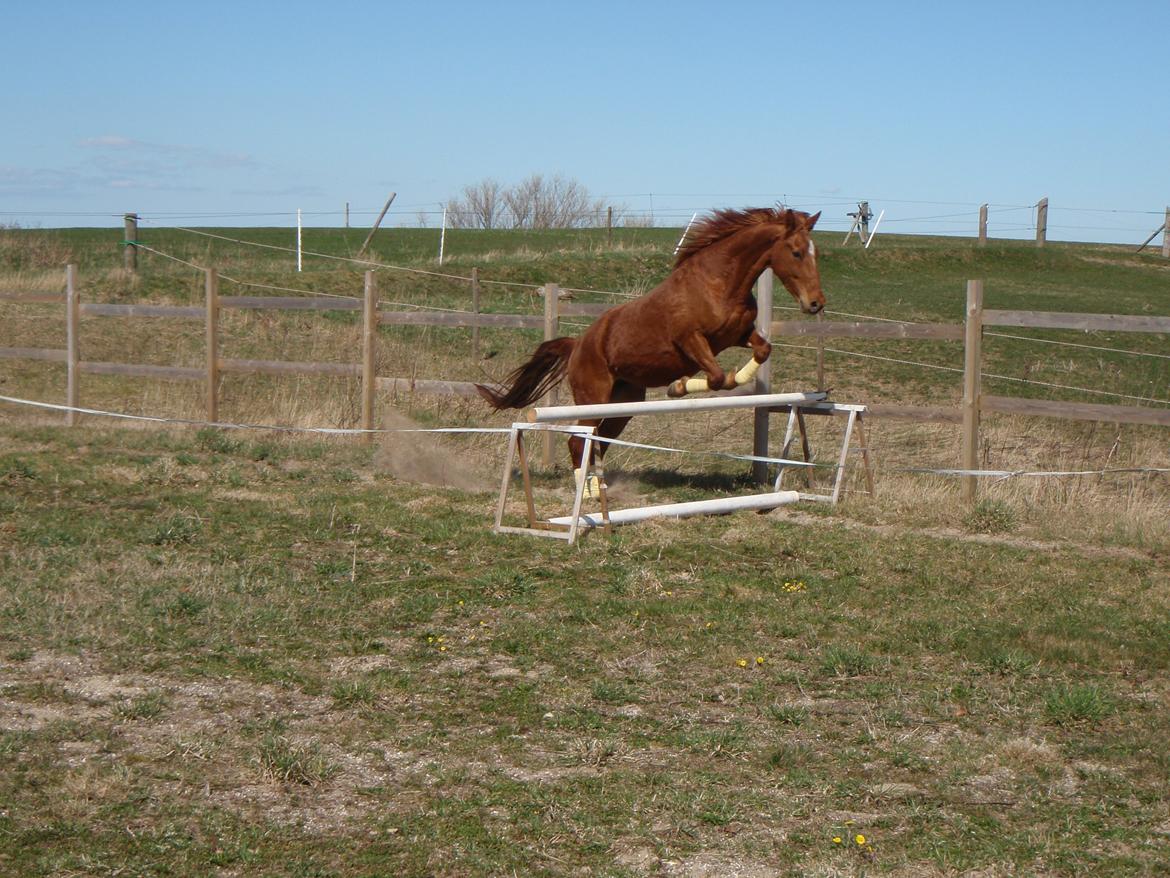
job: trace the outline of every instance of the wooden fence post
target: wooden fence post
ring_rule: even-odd
[[[124,268],[133,273],[137,272],[138,215],[131,213],[124,215]]]
[[[971,470],[978,469],[981,379],[981,351],[983,320],[983,281],[970,279],[967,284],[965,331],[965,347],[962,412],[961,468]],[[976,499],[978,477],[972,475],[961,477],[963,501],[972,502]]]
[[[78,333],[80,312],[76,276],[77,266],[69,263],[66,267],[66,354],[67,374],[66,405],[72,408],[66,413],[66,426],[73,426],[77,425],[78,415],[72,409],[78,407],[79,393],[78,381],[79,345]]]
[[[766,338],[770,336],[773,313],[773,289],[774,275],[771,268],[766,268],[757,281],[756,295],[758,307],[756,326],[757,331]],[[753,431],[753,456],[769,456],[769,411],[757,408],[754,412]],[[777,355],[778,349],[774,349],[769,360],[761,365],[756,375],[755,393],[767,393],[771,392],[770,373],[771,359]],[[769,469],[768,464],[756,460],[752,466],[752,478],[758,484],[768,483]]]
[[[1046,242],[1047,225],[1048,215],[1048,197],[1043,197],[1037,205],[1036,228],[1036,242],[1037,246],[1044,246]]]
[[[1167,206],[1165,216],[1165,223],[1163,227],[1163,233],[1162,256],[1165,258],[1170,258],[1170,206]]]
[[[819,333],[817,337],[816,354],[816,364],[817,386],[817,390],[824,390],[826,385],[824,368],[825,364],[825,336]],[[824,323],[824,310],[818,312],[815,319],[820,323]]]
[[[988,209],[989,205],[985,203],[979,208],[979,218],[978,241],[980,246],[986,246],[988,238]]]
[[[373,271],[366,271],[364,277],[363,320],[362,396],[362,429],[372,431],[374,427],[374,408],[376,381],[376,342],[378,321],[376,281]],[[363,441],[368,444],[373,440],[373,432],[368,432],[363,435]]]
[[[472,313],[476,315],[480,314],[480,288],[478,268],[471,268],[471,285]],[[472,355],[474,360],[478,361],[480,358],[480,327],[477,325],[472,327]]]
[[[357,257],[360,258],[364,255],[382,221],[396,197],[396,192],[392,192],[390,195],[358,252]]]
[[[205,270],[206,308],[206,419],[212,423],[218,422],[218,387],[219,379],[218,334],[219,310],[219,286],[217,269],[209,268]]]
[[[548,341],[557,337],[559,330],[559,286],[554,283],[547,283],[544,287],[544,340]],[[556,441],[560,434],[547,430],[544,437],[543,462],[545,467],[552,468],[554,461],[554,452]],[[558,389],[554,387],[545,398],[544,405],[556,405],[559,400]]]

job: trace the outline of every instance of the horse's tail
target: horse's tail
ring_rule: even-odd
[[[537,401],[563,379],[568,366],[569,359],[577,340],[572,337],[561,337],[541,343],[528,362],[520,366],[507,377],[497,389],[477,384],[475,389],[494,409],[521,408],[531,405]]]

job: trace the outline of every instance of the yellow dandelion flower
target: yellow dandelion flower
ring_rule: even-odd
[[[743,668],[747,667],[748,663],[746,659],[739,659],[736,663],[738,667]]]
[[[857,834],[854,839],[857,845],[862,846],[866,844],[866,840],[865,836],[861,834]]]
[[[757,656],[755,661],[757,666],[765,664],[765,658],[762,656]]]
[[[705,628],[709,629],[713,627],[713,622],[708,622],[706,623]]]
[[[842,837],[838,836],[834,836],[831,841],[835,844],[841,844],[842,842]]]
[[[435,639],[433,636],[428,636],[427,641],[429,643],[433,643]]]
[[[445,652],[448,648],[444,645],[442,645],[438,648],[440,652]]]

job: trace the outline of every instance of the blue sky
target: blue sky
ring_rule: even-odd
[[[653,209],[658,223],[683,225],[693,211],[783,201],[825,213],[824,226],[845,228],[850,202],[867,197],[888,231],[974,234],[978,204],[989,202],[992,236],[1028,237],[1034,202],[1050,198],[1050,239],[1139,242],[1161,223],[1170,197],[1170,101],[1165,85],[1170,2],[875,3],[701,2],[249,2],[212,2],[117,7],[90,2],[5,4],[0,48],[9,76],[0,98],[0,221],[30,226],[114,225],[126,210],[160,224],[282,225],[301,207],[309,224],[338,225],[349,201],[354,225],[368,225],[390,191],[398,192],[391,221],[411,225],[467,185],[490,177],[510,185],[533,173],[561,174],[637,215]]]

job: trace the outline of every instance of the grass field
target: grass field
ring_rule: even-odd
[[[1164,875],[1170,868],[1170,722],[1170,494],[1164,474],[987,483],[979,506],[962,505],[952,482],[896,472],[904,464],[957,462],[953,429],[874,424],[878,495],[847,494],[842,505],[639,525],[577,546],[490,534],[491,493],[411,483],[388,464],[400,436],[373,447],[260,432],[118,427],[91,418],[68,431],[53,417],[0,407],[0,873],[25,876],[732,875]],[[1169,314],[1165,263],[1111,247],[992,245],[896,238],[865,255],[825,240],[823,266],[831,310],[894,318],[959,320],[966,277],[985,277],[989,307]],[[677,232],[645,229],[616,236],[448,237],[452,273],[622,292],[644,290],[665,272]],[[80,262],[87,301],[200,301],[200,278],[187,267],[153,256],[136,280],[118,271],[120,232],[0,232],[0,289],[58,289],[60,261]],[[987,423],[988,463],[1049,469],[1169,465],[1165,430],[996,418]],[[987,371],[1167,399],[1166,361],[994,338]],[[337,381],[231,379],[225,386],[225,415],[242,421],[353,424],[355,389]],[[351,319],[236,314],[227,329],[237,357],[349,360],[357,330]],[[471,362],[466,333],[383,331],[383,375],[424,362],[431,378],[505,373],[533,340],[519,333],[484,334],[490,360]],[[743,464],[614,451],[615,490],[634,497],[691,498],[742,489]],[[360,270],[315,262],[300,278],[278,259],[160,229],[150,245],[254,282],[357,294]],[[834,356],[828,364],[837,399],[953,402],[958,379],[899,364]],[[197,362],[202,350],[186,326],[93,320],[84,357]],[[196,387],[86,377],[84,403],[154,414],[199,415]],[[745,450],[747,431],[732,418],[636,427],[636,439]],[[55,346],[61,323],[54,307],[1,305],[0,346]],[[51,364],[0,360],[0,394],[60,400],[63,377]],[[446,460],[497,481],[503,444],[493,435],[442,441]],[[494,424],[472,403],[404,398],[399,406],[422,424]],[[433,305],[466,307],[466,288],[438,277],[396,282],[389,289]],[[431,231],[393,232],[376,258],[430,269]],[[947,346],[840,345],[846,349],[943,364],[960,355]],[[1027,335],[1166,354],[1165,336]],[[309,249],[352,253],[362,235],[309,230]],[[567,505],[565,469],[537,477],[540,503]],[[523,287],[501,288],[490,310],[540,309]],[[808,352],[782,349],[784,375],[808,374]],[[246,230],[251,239],[286,244],[287,232]]]

